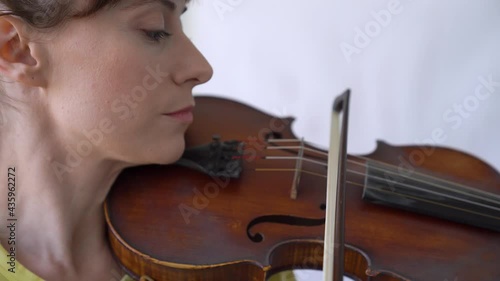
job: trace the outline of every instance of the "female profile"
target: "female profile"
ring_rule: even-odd
[[[113,257],[105,236],[105,226],[102,205],[109,190],[119,173],[126,167],[147,164],[166,164],[175,162],[182,154],[184,147],[184,133],[192,119],[191,111],[194,104],[192,88],[211,79],[212,68],[183,32],[180,17],[186,9],[187,0],[154,1],[142,0],[0,0],[0,108],[1,112],[0,143],[1,186],[0,199],[1,251],[0,280],[129,280]]]

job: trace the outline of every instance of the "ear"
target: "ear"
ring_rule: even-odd
[[[22,20],[8,15],[0,16],[0,75],[28,86],[37,87],[44,87],[46,83],[41,67],[43,66],[43,56],[40,55],[41,51],[41,46],[35,42],[30,40],[30,32],[32,28]]]

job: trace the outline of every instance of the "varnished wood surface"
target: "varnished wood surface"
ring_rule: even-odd
[[[240,179],[217,179],[184,168],[171,166],[146,166],[129,169],[120,176],[107,201],[106,210],[111,227],[110,238],[113,248],[133,273],[150,275],[158,280],[210,280],[225,281],[264,280],[271,272],[293,268],[321,268],[324,225],[306,226],[266,223],[259,224],[252,228],[252,233],[261,232],[264,238],[262,242],[252,242],[247,235],[247,225],[258,216],[282,215],[314,219],[323,219],[326,181],[326,167],[304,161],[297,201],[289,198],[294,171],[256,171],[256,169],[278,169],[293,170],[296,162],[288,160],[266,160],[261,157],[268,154],[287,156],[294,155],[294,151],[268,151],[263,148],[266,137],[296,138],[291,131],[292,118],[276,118],[232,101],[198,97],[194,123],[186,135],[187,147],[209,143],[213,134],[219,134],[223,140],[235,139],[247,142],[244,161],[244,170]],[[347,172],[346,200],[346,240],[345,273],[360,280],[404,280],[427,281],[431,280],[500,281],[500,234],[494,232],[372,204],[360,200],[365,176]],[[419,171],[431,170],[436,176],[462,181],[481,189],[500,195],[500,175],[486,164],[463,153],[443,148],[435,148],[415,169]],[[366,157],[401,166],[401,159],[423,150],[418,146],[392,147],[380,142],[377,151]],[[349,161],[348,170],[364,173],[364,167]],[[191,210],[192,214],[187,221],[181,210]],[[322,158],[310,153],[305,153],[309,157]],[[351,155],[350,161],[360,161]]]

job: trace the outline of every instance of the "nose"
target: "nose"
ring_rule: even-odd
[[[179,44],[179,50],[177,59],[176,69],[173,73],[173,79],[176,84],[181,85],[188,83],[192,84],[192,87],[208,82],[213,75],[213,69],[209,63],[188,37],[185,34],[182,39],[184,44]]]

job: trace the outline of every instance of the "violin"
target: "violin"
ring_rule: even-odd
[[[128,168],[121,173],[108,195],[104,208],[111,248],[125,270],[136,280],[262,281],[277,272],[290,269],[323,269],[323,260],[328,152],[297,138],[291,129],[294,118],[279,118],[232,100],[205,96],[196,98],[195,120],[186,133],[186,150],[181,160],[174,165],[151,165]],[[345,180],[344,247],[344,274],[356,280],[397,281],[403,280],[422,281],[500,281],[500,174],[489,165],[471,155],[448,148],[432,146],[395,146],[379,141],[375,151],[367,155],[347,155]]]

